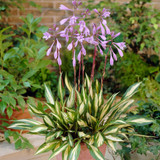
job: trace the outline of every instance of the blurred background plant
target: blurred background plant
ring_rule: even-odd
[[[48,28],[44,26],[39,25],[41,18],[34,18],[32,14],[28,14],[25,18],[20,18],[24,21],[24,25],[18,28],[18,32],[21,32],[21,37],[20,37],[13,33],[11,27],[3,28],[0,32],[0,69],[1,67],[0,74],[0,105],[0,111],[2,122],[1,127],[1,131],[5,132],[5,137],[10,143],[9,137],[14,136],[18,138],[17,133],[13,133],[12,131],[7,131],[6,128],[8,125],[8,121],[7,117],[10,119],[12,115],[15,110],[25,110],[26,97],[28,97],[31,90],[30,88],[33,87],[32,93],[31,95],[35,97],[41,97],[40,93],[43,92],[43,88],[42,84],[46,81],[52,81],[49,83],[55,84],[56,75],[51,73],[49,78],[49,72],[46,67],[50,64],[52,64],[52,61],[48,59],[44,59],[46,53],[46,49],[48,48],[47,44],[43,41],[42,37],[44,32],[48,30]],[[24,143],[18,142],[18,139],[14,138],[17,143],[15,143],[17,149],[17,145],[22,148],[27,145],[22,145],[29,141],[25,141]],[[42,78],[40,82],[35,79],[38,79]],[[31,147],[31,146],[28,142],[28,146]]]

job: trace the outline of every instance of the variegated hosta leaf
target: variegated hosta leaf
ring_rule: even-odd
[[[93,145],[95,141],[94,136],[93,134],[88,141],[89,146],[90,145]]]
[[[68,80],[67,75],[65,75],[65,84],[70,93],[72,92],[72,86]]]
[[[43,119],[46,124],[52,127],[56,127],[55,126],[52,119],[48,116],[46,115],[44,115]]]
[[[68,124],[70,120],[69,119],[68,114],[65,112],[61,112],[63,119],[66,124]]]
[[[54,140],[56,139],[54,138],[59,138],[63,133],[63,131],[57,131],[55,132],[50,135],[46,137],[46,142],[50,142]]]
[[[140,83],[136,83],[129,87],[123,96],[122,99],[126,99],[127,98],[128,99],[134,95],[137,91],[138,87],[140,86],[141,82]]]
[[[154,120],[152,119],[141,117],[135,116],[130,118],[126,121],[131,124],[142,125],[146,125],[154,122]]]
[[[42,112],[41,111],[36,108],[38,107],[36,107],[31,104],[27,104],[29,105],[29,109],[30,109],[32,113],[36,114],[41,115],[44,113]]]
[[[62,86],[62,79],[61,81],[62,73],[59,77],[58,86],[58,97],[59,97],[62,104],[63,104],[64,90],[64,88]]]
[[[53,150],[54,146],[56,145],[57,141],[52,141],[54,142],[43,143],[38,149],[35,154],[36,155],[42,153],[47,152],[51,150]]]
[[[80,127],[87,127],[88,126],[86,122],[82,120],[79,120],[77,121]]]
[[[69,158],[69,160],[78,160],[78,159],[80,152],[81,146],[80,145],[80,141],[79,141],[74,145],[76,146],[72,149],[71,150]]]
[[[73,122],[75,119],[75,113],[71,112],[68,112],[69,119]]]
[[[106,104],[103,105],[102,108],[100,115],[99,121],[100,120],[101,121],[106,114],[107,114],[115,99],[118,93],[114,94],[109,98],[109,99]]]
[[[88,107],[88,110],[91,115],[92,113],[92,106],[91,101],[89,96],[88,98],[88,105],[87,103]]]
[[[97,121],[97,119],[96,118],[92,116],[87,112],[86,114],[87,120],[89,124],[94,124],[94,126]]]
[[[59,102],[57,102],[56,100],[55,105],[55,109],[56,113],[60,116],[60,111],[61,113],[60,106]]]
[[[24,130],[28,130],[32,127],[27,125],[29,124],[19,123],[15,123],[11,124],[8,128],[15,129]]]
[[[71,148],[68,144],[68,148],[67,146],[66,151],[65,149],[62,153],[62,159],[64,160],[68,160],[69,159],[69,155]]]
[[[119,128],[117,127],[109,127],[111,128],[107,128],[103,133],[105,135],[116,133],[117,133]]]
[[[82,99],[80,94],[76,89],[77,102],[78,105],[82,103]]]
[[[109,135],[104,137],[108,140],[109,140],[117,142],[123,142],[123,140],[118,137]]]
[[[47,102],[53,104],[54,106],[54,102],[53,95],[49,87],[45,84],[44,83],[45,89],[45,95]]]
[[[93,100],[93,91],[91,82],[87,74],[86,75],[86,80],[89,92],[89,94]]]
[[[75,102],[75,89],[73,87],[69,97],[67,101],[67,107],[72,108]]]
[[[90,151],[90,153],[94,159],[99,160],[105,160],[104,156],[103,155],[98,148],[90,144],[87,145]]]
[[[49,158],[49,160],[51,160],[51,159],[65,150],[66,150],[67,146],[68,148],[68,143],[65,143],[61,145],[56,149],[55,149]]]
[[[42,123],[42,122],[34,120],[35,119],[18,119],[20,120],[16,120],[15,122],[28,124],[29,125],[34,125],[32,126],[37,125],[41,125]]]
[[[80,115],[83,114],[85,107],[84,103],[82,102],[79,108],[79,113]]]
[[[99,94],[99,90],[100,86],[99,88],[99,83],[97,79],[96,81],[96,93]]]
[[[45,103],[48,108],[54,113],[55,113],[55,106],[51,104],[47,103]]]
[[[98,109],[99,109],[98,102],[98,95],[96,93],[94,96],[94,106],[93,104],[94,108],[93,107],[94,111],[94,117],[98,116],[97,115]]]
[[[73,147],[73,138],[71,134],[69,133],[68,132],[68,137],[70,146]]]
[[[82,132],[78,132],[78,135],[81,139],[82,137],[85,138],[90,138],[92,136],[85,134],[85,133],[81,131]]]
[[[82,87],[82,91],[83,101],[86,105],[87,99],[87,93],[85,91],[84,87]]]
[[[125,106],[130,100],[126,100],[128,99],[120,101],[116,104],[115,104],[109,112],[104,118],[104,119],[108,119],[106,121],[106,123],[111,123],[109,122],[113,120],[116,119],[116,116],[118,112],[119,112],[121,108]]]
[[[107,140],[107,142],[114,152],[116,152],[116,146],[115,142],[111,141],[112,140]]]
[[[44,131],[45,131],[49,128],[45,125],[43,123],[42,125],[38,125],[30,129],[29,131],[33,133],[38,133]]]
[[[95,136],[96,143],[99,148],[101,145],[103,145],[104,141],[104,138],[100,132],[98,132]]]
[[[21,119],[19,120],[15,120],[14,123],[11,124],[8,128],[16,129],[27,130],[31,128],[32,127],[36,126],[37,125],[41,125],[42,123],[38,121],[30,119]]]
[[[103,94],[102,90],[101,90],[98,97],[98,105],[101,106],[103,102]]]

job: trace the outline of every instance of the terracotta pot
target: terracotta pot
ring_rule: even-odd
[[[20,109],[18,110],[13,110],[13,113],[11,117],[9,118],[6,113],[5,117],[4,115],[3,117],[0,113],[0,125],[2,125],[2,122],[7,122],[5,123],[12,124],[13,122],[13,120],[18,119],[31,119],[32,117],[27,108],[26,106],[24,110],[24,111]],[[3,133],[2,129],[1,131],[0,129],[0,133]],[[23,131],[23,133],[26,133],[28,131]],[[20,132],[20,130],[13,130],[16,131]],[[7,129],[9,128],[5,127],[3,128]],[[6,119],[7,120],[2,120],[2,119]],[[14,129],[9,129],[12,130]]]
[[[94,159],[91,155],[88,148],[87,148],[86,144],[82,143],[81,144],[81,149],[80,154],[78,160],[94,160]],[[106,144],[103,144],[103,145],[99,147],[99,149],[105,157],[106,148]],[[56,156],[56,160],[62,160],[62,154],[60,154]]]

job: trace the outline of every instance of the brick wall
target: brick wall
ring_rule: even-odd
[[[32,7],[27,4],[25,4],[24,3],[25,11],[21,11],[15,8],[12,8],[11,11],[11,15],[7,18],[4,19],[4,21],[8,22],[8,23],[13,25],[17,25],[21,24],[21,20],[18,18],[21,16],[25,16],[29,13],[33,14],[36,17],[42,17],[42,24],[47,26],[49,27],[53,26],[53,24],[57,23],[61,19],[69,15],[69,12],[65,11],[61,11],[58,9],[61,3],[67,6],[71,6],[70,5],[72,1],[73,0],[31,0],[33,1],[42,6],[42,12],[41,12],[36,9]],[[160,0],[153,0],[152,5],[156,8],[160,9]],[[114,0],[121,3],[127,2],[127,0]],[[84,2],[88,0],[82,0]],[[96,0],[97,2],[102,0]]]

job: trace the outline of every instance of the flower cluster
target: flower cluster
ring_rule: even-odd
[[[74,14],[73,15],[64,19],[60,20],[60,25],[66,25],[65,29],[61,31],[58,32],[58,27],[54,26],[54,28],[49,30],[52,30],[54,34],[51,35],[49,32],[44,33],[44,37],[47,41],[49,38],[53,38],[53,42],[51,46],[48,50],[47,53],[47,57],[51,52],[54,45],[55,44],[56,45],[56,49],[54,53],[54,58],[57,59],[59,65],[63,64],[62,63],[60,56],[60,50],[62,46],[58,40],[58,37],[62,37],[65,38],[65,39],[68,44],[67,49],[69,50],[73,50],[73,66],[76,66],[76,60],[75,53],[76,47],[80,47],[79,49],[80,51],[77,57],[77,58],[80,63],[82,53],[85,57],[86,53],[86,50],[84,46],[84,43],[88,43],[93,45],[98,48],[101,55],[103,55],[103,51],[108,47],[109,47],[110,60],[110,64],[113,65],[115,60],[116,61],[117,61],[117,57],[113,50],[115,49],[111,48],[114,46],[118,51],[120,56],[122,57],[123,55],[122,49],[123,51],[125,47],[125,42],[121,42],[117,43],[113,40],[120,35],[120,33],[114,34],[114,32],[111,32],[107,24],[106,18],[110,16],[110,11],[104,8],[101,12],[96,9],[92,10],[98,15],[99,20],[99,24],[98,25],[93,23],[90,30],[86,23],[84,19],[85,19],[85,17],[91,14],[89,10],[88,9],[79,16],[76,16],[76,10],[78,10],[80,5],[83,4],[79,1],[73,0],[72,2],[73,6],[73,10],[63,5],[60,5],[59,9],[62,10],[70,11]],[[106,40],[107,35],[108,35],[112,36],[110,40]]]

